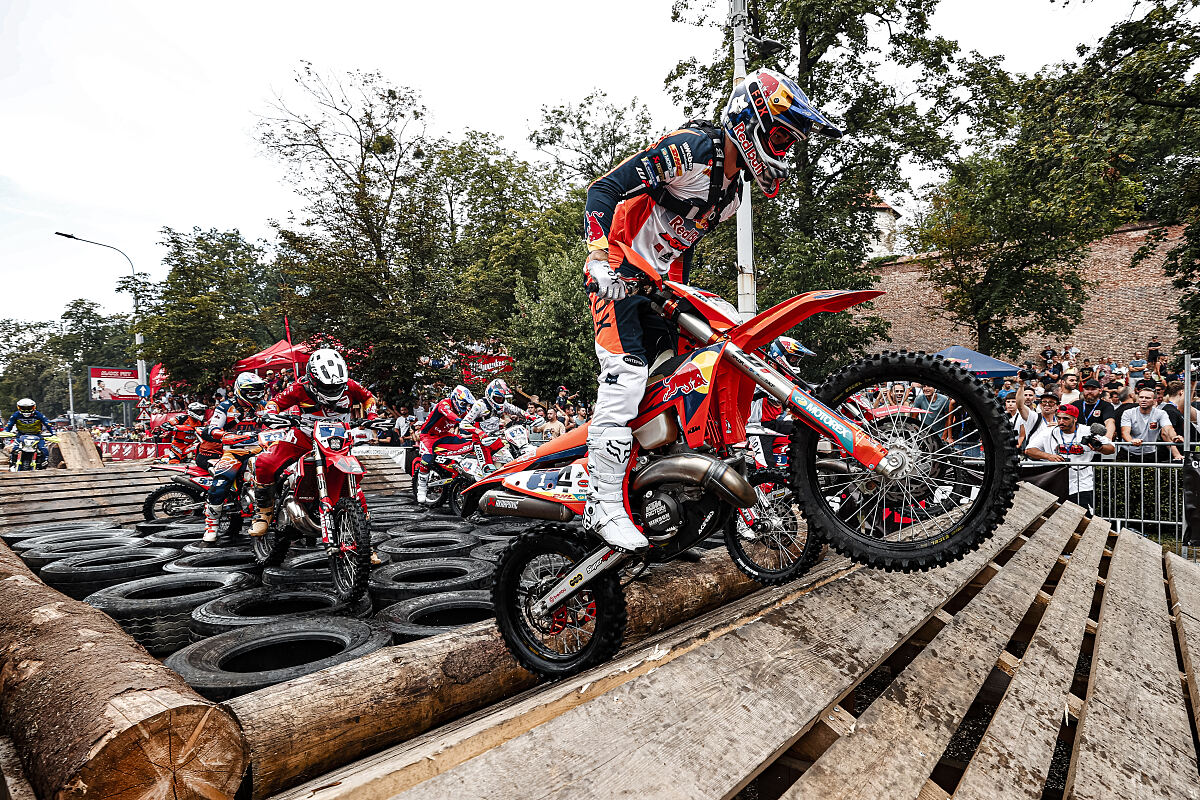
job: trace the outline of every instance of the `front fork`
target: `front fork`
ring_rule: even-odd
[[[569,597],[579,591],[600,574],[619,567],[631,558],[631,554],[603,545],[575,564],[570,572],[558,581],[550,590],[534,601],[529,610],[534,616],[547,616],[552,609],[566,601]]]
[[[320,523],[322,545],[328,552],[332,547],[331,535],[333,527],[333,505],[329,497],[325,472],[325,460],[314,440],[313,447],[316,481],[318,489],[318,511]]]

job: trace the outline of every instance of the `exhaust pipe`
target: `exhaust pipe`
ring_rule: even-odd
[[[687,453],[667,457],[653,463],[634,476],[631,489],[641,490],[663,483],[675,482],[690,483],[715,491],[726,501],[740,508],[754,507],[758,499],[753,488],[738,471],[717,458],[698,453]]]
[[[280,527],[292,527],[316,536],[321,534],[320,526],[313,521],[293,497],[279,505],[278,513]]]
[[[478,509],[482,514],[492,516],[510,516],[566,522],[570,521],[577,515],[564,505],[546,500],[495,489],[486,492],[479,498]]]

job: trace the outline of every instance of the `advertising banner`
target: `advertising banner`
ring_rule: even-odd
[[[489,380],[502,373],[513,372],[513,359],[507,355],[474,355],[463,358],[463,380],[467,383],[479,382]]]
[[[139,460],[164,457],[169,446],[167,443],[137,442],[96,442],[103,456],[115,460]]]
[[[97,367],[93,366],[88,368],[89,372],[89,398],[94,401],[135,401],[139,399],[136,393],[138,384],[136,368]]]

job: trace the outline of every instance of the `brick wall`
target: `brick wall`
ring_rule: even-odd
[[[1164,353],[1172,353],[1176,329],[1167,317],[1178,308],[1179,293],[1161,269],[1161,256],[1146,261],[1135,270],[1129,267],[1131,256],[1145,242],[1149,226],[1128,226],[1094,244],[1084,266],[1085,279],[1096,283],[1085,305],[1085,313],[1068,340],[1089,357],[1111,355],[1128,361],[1135,350],[1142,351],[1155,334],[1161,337]],[[940,294],[925,279],[919,255],[883,265],[879,285],[887,294],[875,301],[876,311],[891,322],[892,347],[934,352],[954,344],[975,347],[974,334],[952,323],[943,315]],[[1026,358],[1033,359],[1045,344],[1040,338],[1027,341]],[[1172,229],[1167,245],[1178,236],[1178,229]],[[1053,346],[1058,350],[1067,341],[1054,341]]]

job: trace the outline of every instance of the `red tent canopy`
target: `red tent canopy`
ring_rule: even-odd
[[[290,366],[294,363],[299,366],[305,365],[309,358],[309,350],[304,344],[297,344],[291,347],[285,339],[280,341],[258,353],[241,360],[234,365],[234,369],[238,372],[249,371],[260,371],[268,369],[278,369]]]

